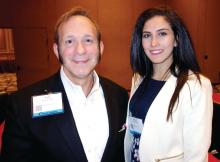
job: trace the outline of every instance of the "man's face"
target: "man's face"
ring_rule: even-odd
[[[97,31],[93,23],[87,18],[83,16],[73,16],[67,21],[62,24],[58,30],[59,34],[59,45],[54,44],[54,51],[56,55],[61,61],[63,63],[63,67],[64,71],[68,78],[74,82],[78,82],[78,81],[82,80],[86,81],[90,77],[92,77],[92,73],[94,69],[99,61],[100,56],[102,53],[104,48],[102,42],[98,42],[97,35]]]

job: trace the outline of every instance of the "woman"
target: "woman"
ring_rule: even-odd
[[[172,10],[166,7],[146,9],[137,20],[135,28],[133,33],[131,45],[131,65],[134,75],[132,82],[131,94],[128,111],[127,122],[127,127],[125,139],[125,156],[126,162],[203,162],[207,161],[207,155],[211,140],[212,113],[213,109],[212,102],[212,87],[210,81],[200,73],[200,70],[190,38],[186,28],[179,16]]]

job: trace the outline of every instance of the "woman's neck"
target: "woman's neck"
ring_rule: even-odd
[[[152,79],[158,80],[165,81],[170,77],[171,73],[169,67],[168,69],[166,68],[154,68],[154,70],[153,74]]]

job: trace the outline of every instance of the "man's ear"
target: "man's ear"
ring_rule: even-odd
[[[55,56],[56,54],[57,59],[59,59],[58,45],[55,43],[53,45],[53,49]]]
[[[104,45],[102,41],[100,41],[100,46],[99,44],[100,48],[100,54],[102,55],[104,51]]]

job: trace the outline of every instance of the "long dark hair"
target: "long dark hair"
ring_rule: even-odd
[[[170,25],[172,30],[173,30],[177,45],[173,50],[173,62],[170,67],[170,71],[173,76],[177,77],[176,87],[169,104],[167,116],[167,122],[171,118],[172,120],[172,114],[174,106],[176,102],[179,98],[179,94],[183,86],[188,79],[188,71],[191,70],[197,77],[200,82],[199,71],[200,73],[200,68],[198,62],[195,55],[195,51],[188,31],[181,18],[177,15],[175,11],[170,8],[166,6],[156,8],[151,8],[146,10],[141,13],[136,22],[131,41],[130,58],[131,67],[134,73],[137,73],[143,77],[151,78],[153,74],[153,67],[152,63],[146,55],[142,46],[142,35],[143,29],[145,22],[155,16],[163,16]]]

